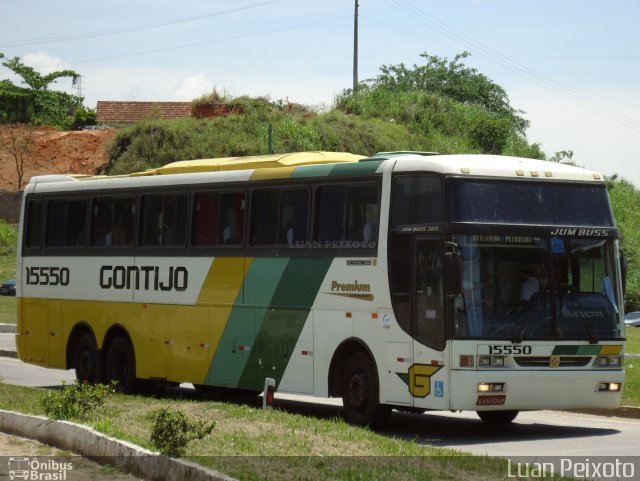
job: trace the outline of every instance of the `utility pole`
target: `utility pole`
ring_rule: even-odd
[[[358,0],[355,0],[354,25],[354,43],[353,66],[353,93],[355,93],[357,89],[358,83],[358,6],[359,8]]]
[[[76,82],[77,94],[78,97],[82,97],[82,77],[83,76],[79,75]]]

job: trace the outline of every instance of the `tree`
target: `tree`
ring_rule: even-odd
[[[576,165],[572,160],[574,153],[572,150],[562,150],[556,152],[553,156],[548,159],[549,161],[559,163],[566,159],[565,163],[572,165]]]
[[[81,76],[73,70],[61,70],[45,75],[24,64],[17,56],[12,59],[5,61],[1,64],[21,78],[28,87],[24,88],[15,86],[8,80],[0,83],[0,107],[12,115],[0,115],[0,123],[23,122],[55,126],[65,129],[86,125],[82,118],[85,114],[81,112],[80,118],[76,115],[81,109],[83,98],[64,92],[53,90],[48,90],[49,86],[58,79],[67,77],[71,79],[74,86]],[[0,58],[5,56],[0,51]]]
[[[0,148],[11,156],[15,163],[16,171],[18,179],[18,190],[22,189],[22,183],[24,172],[25,161],[30,158],[33,145],[33,141],[34,127],[30,125],[11,124],[8,129],[8,135],[5,137],[0,137]]]
[[[32,89],[37,91],[46,90],[50,84],[54,82],[58,79],[68,77],[72,79],[72,85],[75,86],[80,76],[78,73],[72,70],[65,70],[55,71],[49,74],[45,75],[39,73],[32,68],[22,63],[18,57],[14,57],[13,59],[3,62],[3,65],[23,79],[24,82]],[[4,54],[0,53],[0,58],[4,57]]]
[[[419,56],[427,60],[425,65],[415,65],[410,68],[401,63],[396,65],[383,65],[380,69],[381,73],[377,77],[364,81],[367,86],[375,88],[383,88],[395,91],[403,91],[420,90],[448,97],[458,102],[482,105],[488,110],[499,117],[508,118],[516,132],[523,134],[529,125],[528,121],[522,116],[523,112],[512,107],[505,89],[475,69],[465,65],[461,60],[470,57],[470,53],[465,51],[455,56],[453,60],[423,53]]]

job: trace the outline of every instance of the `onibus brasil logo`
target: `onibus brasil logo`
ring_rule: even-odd
[[[67,472],[73,469],[72,462],[63,462],[55,459],[39,460],[38,458],[20,457],[10,457],[8,461],[9,480],[16,480],[51,481],[63,481],[67,480]]]

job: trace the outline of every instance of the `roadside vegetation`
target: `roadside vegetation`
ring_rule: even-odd
[[[16,254],[15,250],[17,242],[17,226],[9,224],[0,219],[0,283],[16,277]],[[16,324],[16,299],[12,296],[0,296],[0,323],[5,323]]]
[[[506,461],[485,457],[473,457],[454,450],[434,448],[410,440],[405,440],[349,425],[337,418],[337,411],[328,413],[325,418],[312,417],[278,409],[260,410],[257,402],[221,402],[203,401],[192,398],[154,398],[113,394],[106,398],[103,406],[88,413],[78,420],[103,433],[132,442],[148,449],[155,450],[152,440],[154,422],[149,413],[170,409],[174,412],[179,411],[194,422],[203,421],[209,426],[216,425],[207,435],[189,442],[181,453],[185,457],[218,470],[237,479],[250,480],[323,480],[346,479],[365,481],[382,479],[395,480],[475,480],[502,479],[507,472]],[[46,394],[44,390],[0,384],[0,408],[38,415],[44,414],[41,400]]]

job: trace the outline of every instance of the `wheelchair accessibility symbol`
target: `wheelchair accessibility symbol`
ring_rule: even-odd
[[[442,381],[436,381],[435,383],[434,396],[436,397],[443,398],[444,396],[444,382]]]

